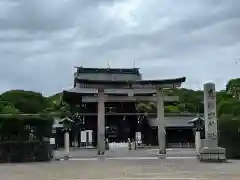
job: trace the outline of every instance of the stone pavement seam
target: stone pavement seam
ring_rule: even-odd
[[[163,158],[155,157],[104,157],[88,158],[71,158],[67,160],[74,161],[91,161],[100,159],[111,160],[156,160],[165,159],[169,160],[176,159],[174,160],[183,159],[196,159],[196,157],[191,157],[192,156],[188,157],[167,157]],[[61,161],[66,160],[63,158],[59,158],[61,159],[57,159]]]
[[[191,177],[118,177],[116,178],[93,178],[83,179],[85,178],[77,179],[61,179],[64,180],[144,180],[142,179],[147,180],[208,180],[208,178]]]

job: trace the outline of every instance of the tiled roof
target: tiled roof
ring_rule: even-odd
[[[139,72],[139,68],[88,68],[80,67],[76,67],[77,69],[77,73],[101,73],[118,74],[140,74]]]
[[[156,85],[173,84],[182,83],[186,81],[186,77],[182,77],[180,78],[168,79],[150,80],[146,80],[128,81],[120,81],[102,80],[98,80],[80,79],[76,79],[78,83],[89,84],[97,84],[110,85],[108,84],[117,85],[121,85],[134,84],[147,85],[154,84],[152,85],[158,84]]]
[[[165,116],[166,127],[191,127],[195,126],[192,124],[187,123],[192,120],[195,117],[189,116]],[[154,118],[148,118],[152,120],[152,121],[156,121],[158,119]]]

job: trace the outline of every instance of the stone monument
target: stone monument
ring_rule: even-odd
[[[226,160],[225,149],[226,148],[222,148],[218,147],[218,128],[217,124],[216,103],[216,97],[215,84],[211,83],[206,83],[208,84],[204,84],[204,110],[205,130],[205,135],[206,139],[205,140],[204,147],[201,151],[200,149],[200,153],[199,157],[200,161],[212,161],[221,162]]]

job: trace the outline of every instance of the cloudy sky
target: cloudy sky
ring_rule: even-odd
[[[38,91],[46,95],[50,95],[61,90],[71,88],[73,84],[73,78],[74,66],[97,67],[108,67],[108,63],[114,68],[120,67],[125,68],[134,67],[134,62],[144,75],[145,79],[157,78],[155,79],[187,76],[187,81],[183,87],[198,89],[202,88],[202,83],[210,81],[215,82],[218,89],[223,89],[230,78],[240,77],[240,0],[0,0],[0,92],[12,89],[22,89]]]

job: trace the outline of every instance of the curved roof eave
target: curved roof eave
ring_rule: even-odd
[[[98,92],[97,88],[102,85],[105,86],[105,93],[111,95],[117,94],[121,94],[124,95],[129,93],[128,91],[131,89],[135,95],[152,95],[156,93],[156,91],[153,87],[166,88],[173,88],[180,87],[183,82],[185,82],[186,78],[182,76],[182,78],[169,79],[155,80],[149,80],[129,81],[119,81],[99,80],[78,79],[77,78],[77,83],[83,84],[87,86],[85,88],[85,86],[81,88],[79,87],[75,87],[69,90],[66,90],[62,92],[65,93],[73,93],[85,95],[86,94],[97,94]]]
[[[106,89],[104,90],[105,94],[109,95],[120,96],[125,96],[132,92],[133,92],[134,95],[142,96],[151,95],[151,96],[155,94],[156,94],[156,90],[152,89],[136,89],[132,90],[126,89],[120,89],[116,88],[118,89]],[[94,88],[81,88],[75,87],[73,88],[68,90],[64,90],[63,93],[75,93],[83,95],[93,95],[98,93],[98,89]]]
[[[128,81],[129,80],[123,81],[105,80],[98,80],[80,79],[76,79],[78,83],[90,84],[94,85],[95,84],[110,85],[127,85],[132,84],[147,85],[151,84],[154,85],[171,84],[180,84],[186,81],[186,77],[181,77],[179,78],[166,79],[150,80],[146,80]]]

